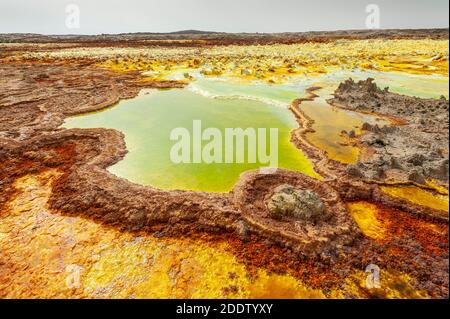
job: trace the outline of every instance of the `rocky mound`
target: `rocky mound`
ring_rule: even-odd
[[[311,220],[318,220],[325,217],[325,207],[318,194],[311,190],[304,190],[296,189],[291,185],[285,184],[275,188],[274,193],[267,202],[267,207],[272,218],[280,220],[284,217],[293,218],[297,220],[302,220],[306,221]]]
[[[330,253],[337,256],[345,245],[349,245],[360,236],[360,232],[346,208],[337,191],[320,181],[296,172],[278,169],[276,173],[266,174],[256,171],[244,173],[233,191],[233,201],[242,214],[242,226],[245,231],[250,231],[274,242],[290,248],[304,255],[312,256]]]

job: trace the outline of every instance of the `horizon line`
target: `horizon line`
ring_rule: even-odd
[[[0,35],[19,35],[50,36],[112,36],[145,34],[154,35],[163,35],[204,34],[230,34],[228,35],[237,34],[257,34],[266,35],[289,34],[321,33],[346,32],[363,32],[361,31],[372,32],[392,31],[396,30],[403,31],[408,31],[412,30],[416,31],[427,30],[449,30],[448,26],[444,27],[404,28],[393,28],[371,29],[347,29],[325,30],[292,31],[268,32],[261,32],[257,31],[251,32],[246,31],[240,32],[211,31],[191,29],[163,32],[142,31],[111,33],[45,33],[23,32],[10,32],[6,33],[0,32]]]

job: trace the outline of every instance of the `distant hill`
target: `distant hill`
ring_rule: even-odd
[[[184,30],[167,33],[154,33],[148,32],[113,34],[89,35],[44,35],[28,33],[0,34],[0,43],[79,43],[95,45],[101,43],[119,44],[123,42],[136,45],[166,45],[168,40],[174,41],[181,40],[187,40],[196,41],[205,40],[212,44],[237,44],[254,43],[258,44],[273,43],[284,43],[319,42],[342,39],[421,39],[425,38],[438,39],[449,39],[449,28],[444,29],[416,29],[344,30],[326,32],[322,31],[306,32],[264,33],[231,33],[191,30]]]
[[[185,35],[192,34],[224,34],[220,32],[207,31],[193,30],[182,30],[180,31],[170,32],[169,34]]]

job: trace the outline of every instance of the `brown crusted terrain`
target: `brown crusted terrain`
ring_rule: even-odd
[[[250,172],[243,174],[232,192],[228,194],[182,191],[164,191],[134,184],[111,174],[105,169],[122,159],[126,152],[123,133],[106,129],[59,129],[65,117],[106,108],[122,99],[135,97],[142,88],[160,88],[183,87],[179,82],[147,82],[137,72],[119,73],[99,68],[89,63],[45,64],[37,63],[0,63],[0,209],[14,194],[13,182],[19,177],[54,167],[64,173],[54,184],[49,206],[64,214],[84,216],[109,225],[132,231],[143,229],[160,236],[173,236],[206,231],[228,239],[236,249],[235,253],[249,263],[277,271],[291,270],[314,286],[332,286],[333,280],[345,278],[353,268],[364,269],[369,263],[375,263],[414,275],[416,289],[425,289],[434,297],[448,296],[448,213],[412,203],[404,199],[391,197],[379,190],[383,180],[354,178],[348,175],[347,166],[326,158],[326,154],[308,143],[303,135],[311,127],[310,121],[297,107],[303,100],[296,101],[291,108],[303,128],[292,133],[292,139],[315,163],[316,171],[324,177],[323,181],[312,179],[297,172],[281,170],[274,172]],[[269,217],[265,202],[276,187],[288,183],[300,189],[313,190],[320,196],[331,218],[315,222],[292,220],[276,220]],[[345,203],[361,200],[375,203],[379,206],[378,217],[383,223],[388,234],[384,240],[371,240],[362,236]],[[424,221],[430,221],[440,231],[426,238],[420,230],[425,228]],[[395,99],[402,99],[377,90],[374,99]],[[309,99],[315,98],[312,87]],[[386,115],[396,116],[390,113],[378,110]],[[440,107],[443,101],[434,102]]]
[[[363,179],[364,176],[351,174],[353,170],[354,165],[347,165],[337,161],[328,158],[326,152],[316,147],[309,142],[306,136],[307,133],[312,131],[312,121],[299,107],[304,100],[310,101],[313,100],[318,96],[313,92],[321,88],[317,87],[312,87],[306,90],[307,96],[294,101],[290,107],[290,109],[295,115],[300,127],[292,132],[291,141],[306,153],[310,159],[314,162],[316,171],[325,178],[325,182],[329,183],[340,192],[342,198],[347,201],[365,200],[383,204],[387,207],[398,209],[412,213],[448,221],[448,212],[415,204],[405,199],[389,196],[380,189],[380,186],[385,185],[397,184],[406,185],[416,185],[433,192],[440,193],[435,188],[412,181],[407,179],[402,182],[401,178],[390,181],[386,179],[378,178],[374,179],[372,174]],[[425,100],[445,108],[445,101],[448,107],[448,100]],[[417,101],[423,100],[395,94],[393,94],[404,103],[410,99]],[[409,143],[401,145],[395,145],[402,150],[411,149]],[[444,129],[439,132],[443,139],[448,138],[448,134]],[[446,182],[442,183],[448,190],[448,166],[447,168]],[[332,104],[342,108],[349,108],[341,104]],[[447,149],[447,159],[448,157],[448,149],[441,144],[444,151]],[[394,133],[397,127],[389,127]],[[422,145],[422,150],[427,151],[428,149]],[[365,83],[373,83],[370,79]],[[415,134],[414,128],[410,134]],[[446,116],[439,113],[439,117]],[[379,167],[374,165],[373,170]],[[384,115],[382,112],[377,114]],[[335,102],[332,99],[330,103]],[[362,100],[358,101],[363,104]],[[398,122],[397,118],[394,122]],[[391,136],[395,139],[395,135]]]
[[[404,120],[403,125],[395,125],[380,127],[365,123],[362,128],[366,133],[359,139],[359,143],[367,153],[362,155],[359,162],[347,169],[347,173],[358,178],[386,181],[409,181],[424,185],[427,180],[433,179],[438,181],[448,188],[449,171],[449,157],[448,150],[449,136],[448,132],[449,126],[449,102],[444,96],[440,99],[426,99],[404,96],[389,92],[387,88],[382,90],[370,79],[356,83],[350,79],[339,86],[335,93],[335,97],[329,101],[332,105],[361,112],[374,113]]]
[[[68,116],[99,110],[117,103],[121,99],[135,97],[142,88],[180,87],[184,85],[177,82],[147,82],[137,73],[117,73],[83,64],[36,64],[32,63],[22,64],[1,64],[0,66],[0,136],[21,139],[25,139],[42,133],[55,131],[63,122],[64,118]]]

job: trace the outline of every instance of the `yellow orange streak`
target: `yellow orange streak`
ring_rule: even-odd
[[[382,223],[377,218],[376,211],[377,213],[377,207],[373,204],[366,202],[353,202],[347,204],[349,211],[363,233],[365,236],[375,239],[380,239],[384,238],[385,233],[385,229]]]
[[[433,194],[427,191],[415,186],[382,186],[381,189],[384,192],[392,196],[401,198],[406,199],[416,204],[448,212],[449,210],[449,196],[447,195]]]

